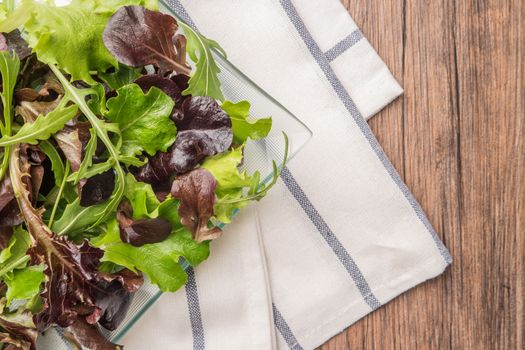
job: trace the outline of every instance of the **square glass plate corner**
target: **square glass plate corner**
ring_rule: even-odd
[[[248,141],[245,150],[245,158],[242,168],[250,173],[257,171],[261,172],[261,177],[267,182],[272,179],[272,159],[280,168],[283,164],[285,141],[282,133],[285,132],[289,141],[289,161],[296,155],[312,136],[311,130],[278,102],[259,87],[218,53],[214,52],[215,59],[221,70],[220,78],[225,99],[235,102],[247,100],[251,103],[251,109],[250,118],[254,120],[265,117],[272,117],[273,124],[272,129],[268,137],[260,141]],[[158,300],[162,293],[156,286],[147,281],[134,295],[126,317],[119,327],[114,332],[106,332],[106,337],[117,344],[122,338],[151,306]],[[60,329],[51,329],[38,338],[38,349],[43,350],[51,349],[56,350],[71,349],[69,345],[65,340]],[[161,6],[161,10],[178,18],[177,14],[165,6]]]

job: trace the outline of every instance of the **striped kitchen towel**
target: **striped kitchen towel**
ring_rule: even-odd
[[[229,54],[230,60],[264,89],[285,105],[313,131],[313,138],[283,172],[279,185],[260,203],[245,210],[218,241],[213,243],[211,258],[190,273],[189,283],[181,293],[164,295],[135,326],[122,341],[130,349],[313,349],[354,322],[408,289],[443,272],[452,259],[418,204],[384,154],[365,121],[403,92],[384,64],[337,0],[171,0],[167,2],[179,15],[206,35],[219,41]]]

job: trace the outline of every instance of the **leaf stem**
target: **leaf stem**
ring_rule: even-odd
[[[60,186],[59,191],[55,200],[49,221],[48,222],[48,227],[52,227],[52,226],[56,212],[66,184],[70,169],[70,164],[67,160],[66,163],[66,167],[65,165],[64,175]]]

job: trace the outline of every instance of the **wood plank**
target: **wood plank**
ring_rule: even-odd
[[[525,133],[525,24],[525,3],[519,0],[503,1],[494,0],[388,1],[342,0],[344,4],[369,40],[405,87],[405,96],[372,119],[371,126],[386,151],[451,251],[455,261],[447,273],[406,293],[365,318],[325,344],[322,350],[365,349],[523,349],[525,329],[525,184],[525,143],[522,137]]]

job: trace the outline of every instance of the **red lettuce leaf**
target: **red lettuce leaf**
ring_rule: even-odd
[[[0,34],[4,37],[4,43],[0,37],[0,50],[7,50],[16,52],[16,53],[20,60],[22,60],[31,55],[31,50],[28,46],[26,42],[21,36],[20,32],[18,29],[8,33],[4,33]]]
[[[117,214],[117,218],[119,225],[121,240],[134,246],[139,247],[145,244],[150,244],[164,241],[170,234],[172,230],[172,225],[167,220],[160,218],[133,220],[132,215],[132,209],[128,202],[124,202],[121,206]]]
[[[3,209],[15,198],[14,195],[13,189],[9,177],[5,177],[0,183],[0,213],[2,213]]]
[[[100,204],[106,201],[111,195],[115,186],[115,174],[113,169],[107,171],[100,174],[95,175],[89,178],[85,181],[81,187],[80,196],[80,206],[87,207],[95,205]]]
[[[103,255],[103,251],[97,248],[92,247],[85,241],[82,245],[78,246],[65,238],[57,236],[43,223],[41,212],[32,206],[25,181],[29,164],[28,150],[16,145],[11,152],[10,165],[10,176],[13,188],[20,210],[32,239],[32,244],[29,250],[32,263],[37,264],[45,263],[46,268],[44,272],[47,276],[44,289],[41,295],[44,301],[44,308],[34,317],[37,330],[44,331],[53,325],[67,327],[75,324],[79,318],[92,325],[98,322],[104,326],[114,329],[123,318],[130,302],[130,290],[136,289],[136,280],[130,284],[134,287],[128,287],[123,275],[110,275],[99,272],[100,259]]]
[[[215,191],[217,185],[217,181],[209,171],[205,169],[196,169],[185,175],[177,177],[173,183],[171,191],[172,196],[181,201],[178,212],[180,217],[181,223],[192,232],[193,237],[197,242],[201,242],[214,239],[220,236],[222,232],[220,228],[216,227],[208,228],[209,219],[213,216],[213,208],[216,200]]]
[[[185,61],[186,54],[185,47],[185,39],[181,36],[174,35],[178,29],[178,23],[173,17],[157,11],[152,11],[140,6],[125,6],[116,11],[109,20],[103,32],[103,41],[108,50],[116,57],[119,62],[132,67],[141,67],[152,64],[165,72],[175,71],[180,73],[189,74],[190,70]]]
[[[123,349],[123,347],[113,344],[103,336],[97,326],[87,323],[85,319],[81,317],[76,317],[72,324],[70,326],[71,334],[64,334],[69,341],[75,342],[79,349],[81,344],[85,350],[116,350]]]
[[[184,174],[192,170],[207,157],[226,151],[231,145],[233,140],[232,125],[229,116],[223,111],[215,100],[209,97],[196,96],[185,99],[182,105],[182,116],[176,123],[179,131],[174,144],[168,152],[160,152],[150,158],[147,164],[135,171],[137,180],[149,183],[162,183],[167,181],[172,174]]]

